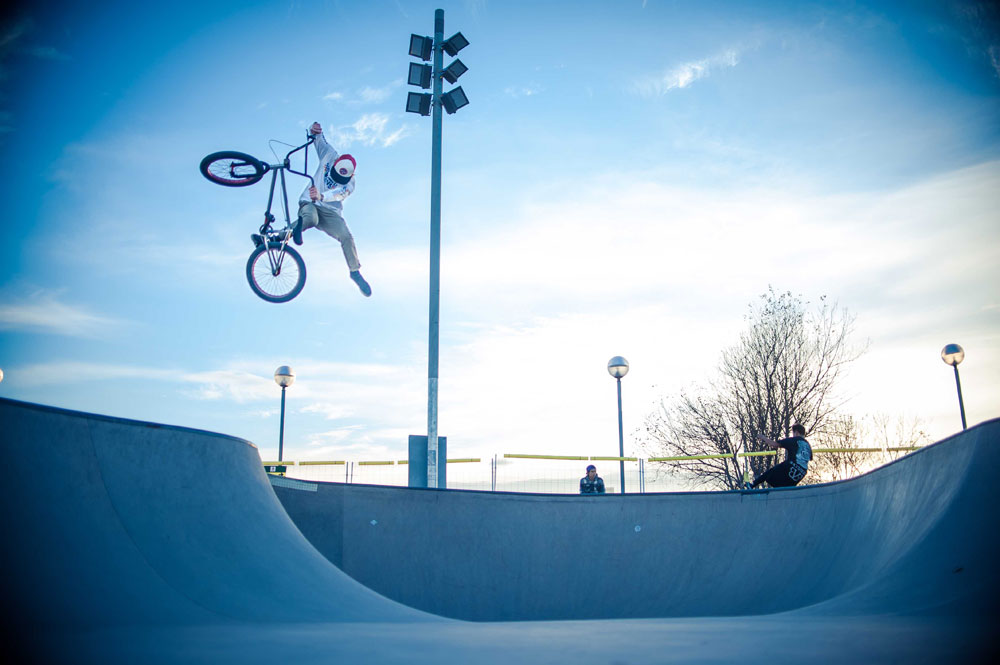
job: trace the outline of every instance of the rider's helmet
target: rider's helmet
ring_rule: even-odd
[[[356,166],[356,160],[349,154],[341,154],[334,162],[331,169],[330,174],[333,180],[339,184],[347,184],[353,176]]]

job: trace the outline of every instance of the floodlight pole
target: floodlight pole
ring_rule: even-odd
[[[431,190],[430,251],[428,387],[427,483],[427,487],[438,488],[438,420],[439,334],[440,272],[441,178],[442,148],[442,77],[444,30],[444,10],[438,8],[435,12],[432,79],[433,83],[432,110],[432,167]]]

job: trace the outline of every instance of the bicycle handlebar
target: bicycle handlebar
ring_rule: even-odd
[[[272,168],[283,168],[291,173],[309,178],[311,186],[315,186],[315,182],[312,176],[307,172],[308,168],[308,150],[306,151],[304,163],[304,172],[295,171],[290,165],[290,158],[292,154],[306,148],[315,142],[315,137],[307,129],[307,142],[295,148],[288,152],[282,164],[272,166]]]

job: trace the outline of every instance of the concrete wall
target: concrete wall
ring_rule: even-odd
[[[293,480],[273,489],[297,527],[328,559],[364,585],[399,602],[437,614],[477,621],[747,615],[814,607],[810,612],[971,613],[994,607],[1000,579],[992,562],[1000,537],[995,470],[1000,468],[1000,421],[991,421],[856,479],[832,484],[773,490],[590,497],[468,492],[309,482],[310,491],[297,490]]]

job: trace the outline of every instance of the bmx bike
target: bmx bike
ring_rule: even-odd
[[[306,280],[306,266],[301,256],[289,243],[293,234],[294,226],[290,218],[285,172],[306,177],[314,187],[314,180],[308,173],[308,146],[315,142],[311,134],[305,143],[288,151],[281,163],[269,164],[245,153],[234,151],[222,151],[209,154],[201,161],[199,169],[203,176],[213,183],[229,187],[242,187],[258,183],[268,172],[272,174],[268,201],[263,223],[254,239],[256,246],[247,261],[246,274],[250,287],[257,296],[268,302],[281,303],[290,301],[302,291]],[[276,185],[280,179],[281,202],[285,220],[284,228],[275,228],[276,217],[272,214]],[[297,171],[291,167],[291,155],[306,149],[303,170]]]

